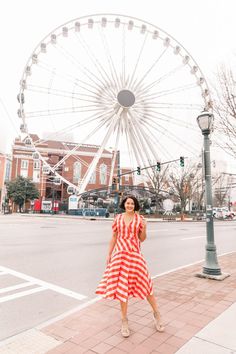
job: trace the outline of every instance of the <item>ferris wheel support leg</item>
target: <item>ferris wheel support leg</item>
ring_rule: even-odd
[[[99,160],[102,154],[108,140],[113,131],[118,119],[119,119],[120,114],[123,109],[121,106],[118,111],[113,117],[112,123],[111,124],[99,149],[90,166],[85,175],[82,183],[78,191],[79,195],[80,194],[84,192],[86,187]]]

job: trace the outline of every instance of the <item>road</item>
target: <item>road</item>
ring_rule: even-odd
[[[42,217],[15,215],[0,216],[0,317],[0,341],[13,335],[33,327],[95,298],[94,292],[104,270],[108,244],[111,234],[111,221],[105,220],[87,220],[75,218]],[[205,249],[206,235],[204,222],[148,222],[148,238],[142,245],[142,251],[147,261],[151,275],[154,276],[203,259],[205,255]],[[236,221],[220,221],[215,223],[215,237],[218,255],[236,250]]]

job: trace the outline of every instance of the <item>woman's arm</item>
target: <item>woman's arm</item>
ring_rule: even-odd
[[[113,232],[113,234],[109,244],[109,247],[107,259],[107,265],[110,261],[111,257],[113,251],[116,244],[117,238],[117,232]]]
[[[139,233],[138,237],[141,242],[143,242],[146,238],[147,234],[146,236],[146,221],[143,217],[142,220],[142,228]]]

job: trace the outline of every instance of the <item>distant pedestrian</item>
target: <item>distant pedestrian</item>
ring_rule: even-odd
[[[164,332],[164,327],[161,322],[160,314],[155,297],[153,293],[153,283],[147,268],[146,262],[140,250],[140,243],[146,239],[146,220],[137,212],[140,208],[138,201],[134,196],[130,195],[124,198],[120,206],[125,212],[117,215],[112,225],[113,233],[109,246],[107,261],[107,266],[102,279],[95,293],[109,299],[116,299],[120,301],[122,321],[121,331],[122,337],[129,337],[130,333],[128,325],[127,312],[129,297],[135,297],[143,299],[147,299],[151,306],[153,311],[153,318],[156,329],[160,332]]]

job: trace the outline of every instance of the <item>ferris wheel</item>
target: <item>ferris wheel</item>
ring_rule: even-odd
[[[100,14],[78,18],[66,23],[52,31],[37,45],[26,64],[20,83],[20,91],[18,97],[20,103],[18,114],[22,121],[21,130],[26,142],[35,150],[34,156],[42,161],[44,170],[50,171],[70,186],[74,187],[80,195],[84,192],[103,152],[112,148],[113,158],[109,171],[109,185],[111,185],[118,150],[120,154],[121,165],[134,169],[138,166],[145,167],[157,161],[161,162],[184,156],[198,156],[201,144],[201,137],[196,122],[196,117],[204,108],[211,111],[211,99],[208,86],[201,70],[187,50],[174,38],[158,27],[142,20],[127,16],[110,14]],[[85,176],[76,185],[59,174],[58,169],[70,156],[86,165],[85,161],[79,157],[79,152],[83,144],[91,144],[99,146],[91,164],[87,164]],[[62,134],[71,134],[75,143],[64,155],[60,161],[54,164],[48,162],[39,149],[45,141],[59,139]],[[39,138],[34,141],[31,136],[35,132]]]

